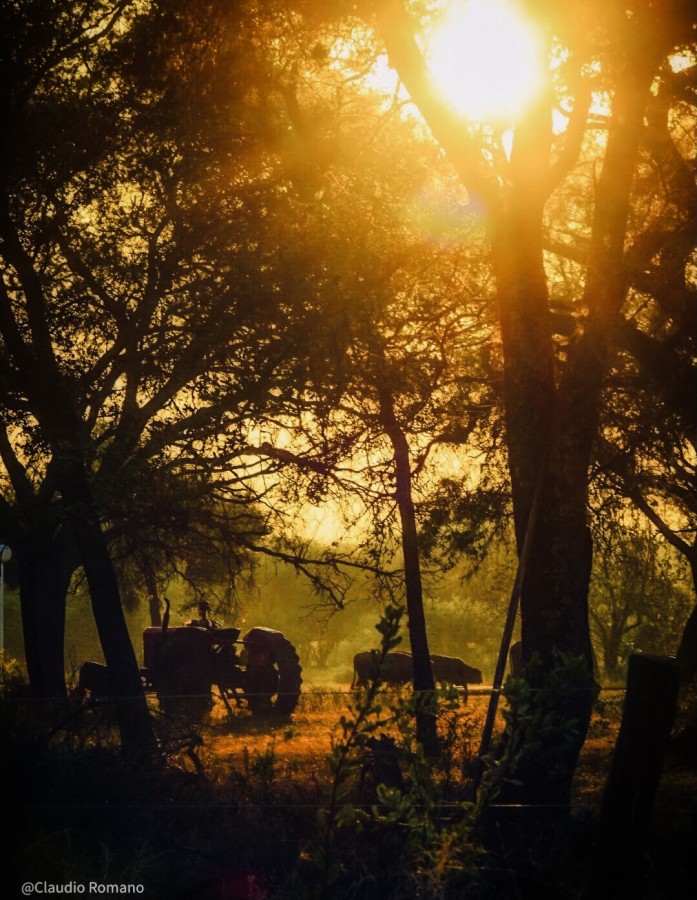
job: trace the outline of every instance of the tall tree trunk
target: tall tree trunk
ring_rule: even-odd
[[[3,425],[0,429],[0,457],[15,495],[15,503],[3,502],[4,528],[13,535],[13,544],[19,565],[20,604],[26,664],[33,696],[38,699],[64,699],[66,695],[65,685],[64,644],[66,595],[72,573],[76,567],[74,545],[51,486],[50,472],[37,492],[24,466]]]
[[[615,626],[611,626],[606,640],[603,646],[603,661],[605,673],[609,680],[613,682],[617,679],[617,672],[619,665],[619,650],[623,631]]]
[[[575,737],[557,743],[559,758],[552,768],[542,752],[527,762],[525,776],[532,798],[567,803],[576,761],[588,727],[593,700],[592,653],[588,616],[588,596],[592,559],[592,544],[587,519],[589,474],[600,417],[601,391],[612,360],[611,334],[626,293],[624,254],[630,194],[647,96],[658,58],[647,58],[640,45],[628,36],[627,53],[613,101],[613,122],[598,183],[583,301],[589,312],[582,330],[570,340],[565,367],[556,387],[552,368],[553,350],[541,242],[542,208],[546,195],[535,169],[545,172],[550,126],[538,113],[527,116],[525,127],[517,130],[511,162],[509,211],[493,234],[505,365],[504,394],[516,530],[519,547],[541,459],[546,459],[541,510],[521,594],[523,656],[526,661],[536,652],[543,662],[535,686],[540,688],[548,672],[566,657],[578,657],[584,661],[585,677],[569,694],[559,710],[560,718],[577,722]]]
[[[604,164],[596,188],[591,244],[582,304],[589,311],[583,332],[572,339],[564,372],[557,379],[542,242],[543,209],[554,184],[550,162],[551,118],[549,98],[544,97],[516,128],[509,169],[504,178],[483,164],[482,148],[470,139],[467,127],[449,110],[434,88],[416,40],[412,21],[402,0],[382,0],[375,12],[392,63],[473,199],[486,207],[491,237],[504,355],[504,400],[516,536],[520,553],[532,502],[541,478],[541,503],[521,590],[523,658],[541,657],[535,687],[540,687],[552,670],[572,657],[581,659],[584,672],[580,685],[558,700],[557,718],[577,721],[576,734],[568,740],[542,738],[549,746],[528,762],[522,778],[528,798],[538,802],[568,803],[574,767],[588,727],[593,698],[592,651],[588,618],[588,596],[593,548],[587,521],[587,497],[591,459],[599,425],[600,392],[610,363],[610,335],[626,293],[624,250],[629,199],[645,105],[653,74],[673,39],[651,10],[624,22],[624,32],[617,36],[613,106]],[[570,150],[581,145],[568,135]],[[584,115],[584,104],[578,99],[579,112]]]
[[[20,583],[20,602],[26,663],[32,695],[40,699],[62,698],[66,697],[64,649],[66,608],[66,597],[72,574],[76,566],[73,549],[63,526],[58,526],[48,534],[45,524],[35,528],[20,539],[17,549]]]
[[[538,802],[568,803],[574,769],[586,732],[592,704],[592,660],[587,605],[591,560],[590,537],[586,521],[588,466],[574,466],[566,452],[567,440],[560,414],[560,400],[554,374],[554,354],[547,282],[543,264],[542,227],[546,191],[543,181],[547,168],[552,128],[547,104],[543,102],[516,132],[512,154],[508,209],[494,222],[492,237],[504,360],[504,402],[516,539],[520,555],[534,495],[539,488],[540,500],[521,588],[521,631],[524,664],[536,654],[542,664],[532,671],[533,687],[540,690],[565,653],[583,659],[588,676],[587,690],[576,690],[556,711],[559,721],[575,719],[581,724],[574,736],[567,735],[564,742],[551,738],[549,752],[542,751],[525,764],[523,795]]]
[[[411,463],[407,439],[396,418],[392,395],[379,375],[378,394],[382,424],[393,448],[396,484],[396,498],[400,520],[405,576],[405,587],[409,634],[413,664],[414,690],[418,692],[433,691],[435,686],[430,657],[423,602],[423,594],[415,510],[413,501]],[[417,708],[416,717],[417,738],[427,755],[433,755],[437,749],[436,719],[432,713]]]
[[[504,401],[516,537],[520,554],[535,493],[540,490],[540,509],[530,543],[530,551],[521,587],[522,640],[526,660],[536,652],[543,662],[537,677],[540,685],[565,652],[583,658],[588,676],[588,690],[574,692],[574,698],[558,711],[560,717],[574,717],[581,723],[574,740],[562,744],[552,740],[549,754],[541,754],[537,766],[532,760],[525,774],[527,796],[542,803],[552,794],[556,803],[568,799],[576,759],[583,741],[592,703],[592,664],[587,604],[592,549],[586,521],[586,496],[588,469],[565,457],[567,439],[559,420],[559,392],[555,377],[555,357],[542,243],[543,211],[550,188],[551,111],[546,96],[516,129],[506,185],[502,191],[495,173],[483,167],[481,149],[473,144],[463,123],[446,108],[431,84],[404,5],[396,0],[387,0],[378,8],[378,19],[391,60],[472,197],[486,206],[492,247],[504,358]],[[550,758],[558,755],[554,780],[549,777]]]
[[[63,457],[59,480],[59,487],[72,524],[89,588],[93,613],[110,678],[110,685],[114,694],[122,748],[125,756],[136,763],[148,763],[155,758],[156,743],[153,727],[145,697],[135,654],[124,616],[116,577],[82,462],[76,455]]]
[[[697,675],[697,604],[692,610],[684,628],[676,655],[678,664],[679,682],[683,710],[682,714],[681,729],[677,737],[677,745],[682,748],[687,759],[697,759],[697,691],[694,686]],[[697,565],[696,540],[692,547],[693,552],[689,558],[695,591],[697,595]]]
[[[686,687],[691,684],[697,674],[697,605],[695,605],[685,625],[676,655],[678,661],[681,687]],[[695,594],[697,597],[697,538],[692,547],[693,552],[689,558]]]
[[[72,525],[80,557],[87,577],[95,620],[113,687],[119,698],[116,702],[122,749],[125,755],[137,762],[154,759],[156,745],[154,732],[140,678],[137,662],[124,617],[117,581],[88,480],[81,414],[75,406],[71,381],[64,377],[55,354],[48,304],[41,278],[32,258],[23,245],[11,214],[8,194],[4,189],[0,194],[0,233],[4,260],[14,269],[23,294],[23,314],[26,318],[27,330],[20,329],[11,296],[4,281],[0,278],[0,334],[16,368],[17,386],[39,424],[52,455],[50,466],[55,470],[55,485],[63,500],[67,519]]]

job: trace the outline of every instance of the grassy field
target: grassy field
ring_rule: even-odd
[[[219,704],[206,725],[194,729],[159,720],[160,735],[167,750],[167,764],[151,773],[127,771],[110,745],[113,733],[106,711],[94,711],[74,720],[69,729],[55,733],[50,746],[22,729],[24,715],[14,710],[14,730],[4,742],[3,772],[10,772],[19,800],[8,839],[17,884],[27,880],[66,884],[110,883],[143,885],[142,896],[165,900],[224,900],[247,898],[318,900],[352,898],[472,898],[542,896],[539,884],[528,890],[523,880],[503,872],[507,861],[498,852],[475,852],[476,834],[454,830],[460,841],[472,841],[470,854],[446,843],[442,828],[469,793],[468,766],[476,754],[488,695],[471,693],[468,702],[444,717],[440,727],[447,751],[431,773],[439,806],[428,814],[440,824],[429,832],[425,819],[412,811],[392,826],[371,821],[335,832],[331,849],[338,871],[325,886],[322,853],[327,831],[321,817],[331,802],[333,779],[327,759],[334,741],[341,741],[340,716],[349,714],[347,685],[327,684],[306,689],[290,721],[264,721],[239,710],[231,719]],[[686,897],[695,877],[697,775],[693,766],[668,758],[655,810],[646,879],[647,897],[656,900]],[[574,791],[574,833],[564,848],[551,897],[577,897],[590,864],[593,829],[621,716],[622,693],[601,694],[577,772]],[[376,848],[395,866],[387,882],[371,869]],[[351,799],[359,777],[356,770],[349,779],[345,795]]]

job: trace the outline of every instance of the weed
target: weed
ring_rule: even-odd
[[[426,759],[416,737],[416,712],[437,716],[441,738],[441,760],[452,756],[462,718],[459,693],[451,686],[443,685],[435,691],[392,695],[389,701],[381,690],[381,676],[387,654],[399,643],[400,610],[389,607],[377,627],[381,637],[380,649],[374,654],[372,671],[366,691],[358,695],[339,722],[340,737],[333,742],[328,761],[333,783],[328,808],[320,812],[321,842],[312,856],[321,873],[315,896],[323,898],[343,896],[343,892],[365,897],[382,896],[389,880],[391,897],[441,897],[446,886],[474,872],[482,852],[473,839],[475,806],[467,802],[446,802],[454,781],[452,760],[439,766]]]
[[[26,694],[28,687],[26,678],[17,660],[6,657],[4,650],[0,650],[0,695],[4,698],[13,698],[22,697]]]
[[[277,771],[277,761],[274,743],[272,741],[263,752],[256,752],[251,760],[246,747],[245,750],[245,767],[250,776],[258,781],[263,789],[267,789],[271,787],[276,779]]]

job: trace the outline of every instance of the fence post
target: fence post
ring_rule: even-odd
[[[674,719],[678,692],[678,664],[673,658],[634,654],[630,657],[623,715],[602,802],[593,872],[584,894],[584,900],[604,898],[642,897],[641,885],[645,869],[650,819],[657,790],[668,737]]]

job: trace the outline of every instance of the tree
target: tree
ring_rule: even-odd
[[[437,447],[463,445],[485,430],[491,403],[488,372],[483,371],[479,350],[487,338],[486,283],[482,283],[477,219],[463,211],[459,190],[443,171],[436,147],[418,139],[416,121],[401,116],[399,104],[388,107],[355,78],[366,53],[363,43],[354,48],[358,63],[344,45],[340,55],[333,58],[331,49],[307,40],[292,58],[292,80],[281,92],[289,108],[289,122],[311,150],[312,123],[319,121],[333,136],[333,151],[312,173],[313,195],[306,195],[310,176],[306,168],[297,189],[303,197],[303,216],[281,246],[282,252],[297,261],[292,270],[301,274],[308,336],[305,378],[297,386],[296,412],[290,405],[273,438],[255,449],[270,458],[294,463],[313,480],[316,503],[329,494],[358,503],[374,517],[370,537],[373,559],[390,558],[399,544],[416,691],[434,689],[423,606],[419,518]],[[422,235],[428,196],[434,209],[455,208],[460,217]],[[433,717],[419,716],[418,731],[424,747],[436,744]],[[421,196],[421,223],[405,217],[405,197]],[[466,234],[473,245],[469,254],[455,247],[455,235]],[[414,155],[404,160],[397,150],[408,140]]]
[[[594,532],[595,562],[590,591],[590,610],[593,632],[601,651],[605,675],[612,681],[618,679],[620,666],[634,650],[642,650],[656,654],[672,655],[681,623],[686,613],[689,601],[675,552],[667,542],[657,539],[655,531],[635,513],[622,506],[613,511],[604,506],[602,517],[596,519]]]
[[[600,457],[601,475],[640,510],[669,544],[687,559],[697,592],[697,484],[693,457],[697,449],[694,409],[697,402],[695,352],[697,328],[694,280],[691,267],[694,250],[694,222],[697,209],[697,193],[693,176],[695,149],[690,124],[694,121],[697,99],[694,83],[695,49],[677,56],[665,67],[648,104],[642,175],[642,201],[627,272],[632,284],[632,301],[616,328],[616,339],[622,353],[612,387],[622,400],[609,398]],[[678,650],[683,685],[688,683],[697,671],[697,606],[687,621]]]
[[[589,473],[599,426],[602,387],[613,356],[612,331],[626,297],[625,252],[632,183],[637,167],[646,106],[655,76],[668,55],[692,36],[693,13],[682,3],[673,4],[669,13],[642,6],[626,12],[610,7],[604,16],[594,10],[592,28],[577,4],[544,11],[548,39],[556,38],[569,54],[557,86],[571,107],[566,132],[555,137],[551,125],[552,84],[515,128],[510,160],[502,173],[490,160],[502,159],[502,153],[484,154],[482,132],[469,127],[442,101],[432,83],[416,37],[418,26],[399,0],[387,0],[364,13],[382,34],[390,61],[469,192],[485,208],[492,251],[504,360],[504,402],[516,538],[520,551],[535,503],[540,504],[522,587],[521,603],[524,658],[540,654],[543,674],[555,665],[560,652],[584,658],[587,675],[585,688],[575,692],[558,714],[578,721],[577,737],[562,747],[551,747],[556,777],[550,777],[550,758],[541,751],[523,776],[529,796],[538,801],[568,799],[572,773],[588,725],[592,700],[591,655],[587,601],[591,567],[591,542],[587,518]],[[559,360],[550,310],[550,285],[544,262],[545,209],[554,191],[559,190],[580,154],[587,129],[594,67],[599,68],[611,98],[611,119],[595,181],[595,204],[587,231],[587,254],[574,300],[584,315],[575,319],[573,332]]]
[[[225,547],[229,569],[266,537],[278,512],[265,501],[264,478],[274,478],[277,462],[249,464],[249,433],[267,416],[284,414],[303,364],[293,346],[305,346],[302,300],[294,286],[293,260],[276,252],[295,200],[276,152],[286,126],[277,126],[277,109],[263,101],[268,78],[263,37],[269,20],[246,13],[229,21],[206,5],[178,4],[142,9],[123,4],[89,7],[65,2],[61,21],[45,17],[39,0],[25,17],[14,7],[3,58],[13,90],[6,98],[13,125],[6,137],[2,320],[6,429],[0,439],[8,495],[1,510],[22,564],[22,606],[30,679],[37,695],[62,695],[65,590],[77,564],[89,569],[82,517],[88,512],[92,552],[99,555],[103,582],[91,581],[96,600],[119,618],[118,589],[107,551],[135,558],[153,596],[159,578],[191,556],[194,538],[201,557],[210,546]],[[133,690],[134,659],[122,632],[119,646],[104,651],[110,668],[126,658]],[[106,644],[122,628],[103,620],[99,633]],[[75,140],[67,145],[56,137],[71,122]],[[82,489],[81,497],[63,471],[67,465]]]
[[[0,452],[13,496],[1,508],[20,555],[23,618],[31,683],[40,696],[60,695],[64,691],[62,650],[65,589],[78,560],[86,572],[99,633],[116,694],[138,698],[138,727],[121,718],[124,747],[149,730],[137,665],[126,629],[108,542],[129,540],[129,528],[159,544],[189,525],[196,505],[214,509],[213,496],[248,506],[257,496],[241,456],[252,411],[266,404],[271,378],[288,352],[278,327],[280,302],[272,248],[264,242],[264,219],[283,198],[266,171],[248,172],[244,166],[248,146],[235,144],[242,130],[240,92],[228,95],[225,110],[213,107],[192,126],[191,112],[211,81],[183,81],[178,64],[194,65],[200,20],[180,18],[190,31],[177,35],[179,58],[163,66],[164,47],[148,41],[162,13],[130,4],[62,4],[60,17],[49,16],[39,0],[28,11],[8,5],[2,52],[5,121],[0,209],[3,273],[0,297],[1,373],[5,390],[5,419]],[[264,530],[253,510],[235,524],[255,535]],[[234,50],[222,40],[210,63],[225,66]],[[220,114],[238,111],[221,132]],[[61,139],[67,127],[72,141]]]
[[[4,29],[2,68],[7,77],[2,99],[4,121],[8,126],[2,146],[2,183],[0,187],[0,234],[4,270],[0,291],[0,331],[3,343],[2,373],[10,392],[9,410],[33,417],[51,454],[51,478],[63,501],[66,523],[71,528],[90,588],[94,614],[115,689],[121,697],[117,710],[124,752],[136,760],[152,758],[154,739],[135,658],[121,610],[117,583],[99,524],[81,442],[82,425],[72,399],[67,373],[61,370],[52,336],[47,293],[32,251],[44,243],[34,233],[27,249],[28,221],[17,218],[14,192],[26,176],[25,160],[19,153],[33,147],[22,147],[22,139],[28,139],[26,111],[32,108],[32,100],[41,99],[48,82],[63,77],[66,47],[87,63],[100,39],[109,41],[125,4],[101,4],[89,10],[71,9],[60,23],[56,41],[48,41],[43,22],[34,22],[25,33],[28,40],[17,42],[14,28]],[[29,479],[19,457],[9,460],[14,480],[24,492],[29,489]],[[11,25],[15,25],[19,12],[14,6],[6,10]]]

